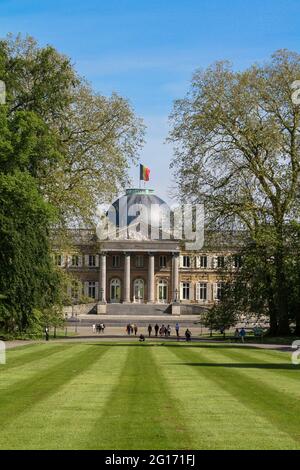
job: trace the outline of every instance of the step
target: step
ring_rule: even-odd
[[[157,305],[159,304],[107,304],[106,310],[107,314],[114,315],[146,315],[150,316],[163,315],[167,315],[171,314],[171,305],[165,304]]]

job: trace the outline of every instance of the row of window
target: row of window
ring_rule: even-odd
[[[206,255],[201,255],[196,257],[192,257],[188,255],[184,255],[180,257],[180,267],[185,268],[194,268],[192,267],[201,268],[224,268],[226,263],[226,257],[223,255],[212,257],[211,258]],[[241,265],[241,256],[236,254],[233,258],[233,266],[238,269]],[[208,263],[210,259],[211,263]]]
[[[135,267],[139,268],[143,268],[144,266],[144,256],[142,255],[136,255],[135,258]],[[120,256],[118,255],[112,255],[112,264],[113,268],[117,268],[120,267]],[[159,256],[159,267],[161,268],[165,268],[167,265],[167,256],[163,255]]]
[[[76,254],[68,257],[68,266],[73,267],[82,267],[82,256]],[[85,264],[89,267],[98,267],[98,255],[85,255],[86,259],[85,260]],[[135,255],[135,267],[140,268],[144,267],[144,255]],[[58,266],[64,266],[65,262],[64,256],[60,254],[55,254],[55,264]],[[112,268],[119,268],[121,260],[119,255],[112,255]],[[167,258],[164,254],[159,257],[159,268],[165,268],[167,264]]]
[[[206,282],[197,282],[195,285],[195,301],[205,301],[209,300],[210,296],[208,289],[212,286]],[[180,300],[192,300],[194,297],[194,285],[190,282],[181,282],[180,287]],[[220,300],[222,295],[223,283],[219,282],[213,285],[213,289],[212,298],[215,300]]]
[[[226,259],[224,255],[211,258],[211,264],[209,267],[209,257],[206,255],[201,255],[196,258],[196,264],[194,264],[194,258],[188,255],[180,256],[180,267],[185,268],[193,268],[193,267],[206,269],[207,268],[225,268]],[[82,257],[76,254],[68,257],[68,265],[72,267],[82,267]],[[98,267],[98,255],[89,254],[91,255],[85,255],[85,264],[89,267]],[[144,255],[135,255],[135,266],[138,268],[144,268]],[[112,268],[120,268],[120,255],[112,255]],[[65,262],[64,260],[64,256],[60,254],[55,254],[55,262],[57,266],[63,266]],[[233,266],[238,269],[241,265],[241,256],[236,254],[233,258]],[[167,265],[167,256],[161,255],[159,258],[159,267],[164,269]]]
[[[85,283],[86,287],[84,290],[84,285],[83,283],[74,281],[71,286],[71,297],[78,300],[81,295],[87,295],[88,297],[96,299],[98,296],[98,291],[97,293],[98,287],[98,282],[94,281],[88,281]]]
[[[196,301],[206,301],[210,299],[211,295],[209,292],[209,287],[211,290],[211,285],[206,282],[198,282],[194,285],[190,282],[180,282],[180,300],[191,300],[195,298]],[[97,298],[98,294],[98,282],[94,281],[87,281],[86,286],[86,295],[91,298]],[[113,300],[120,299],[120,293],[121,285],[119,279],[113,279],[111,282],[111,296]],[[219,282],[214,284],[213,285],[212,299],[216,300],[220,300],[222,296],[223,282]],[[134,289],[136,297],[144,298],[144,281],[139,279],[135,281]],[[167,300],[167,281],[163,280],[160,280],[158,285],[159,291],[159,300]],[[72,298],[78,298],[81,290],[83,289],[77,284],[73,284],[71,290],[71,294]],[[194,294],[194,288],[195,290],[195,297]]]

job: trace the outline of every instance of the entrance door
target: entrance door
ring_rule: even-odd
[[[168,295],[168,284],[166,280],[160,280],[158,284],[158,301],[161,303],[167,303]]]
[[[142,279],[136,279],[134,282],[134,301],[140,303],[142,303],[144,300],[144,280]]]
[[[121,296],[121,284],[119,279],[112,279],[110,283],[110,300],[112,303],[116,303],[120,302]]]

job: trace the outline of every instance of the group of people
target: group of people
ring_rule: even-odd
[[[149,322],[147,329],[149,339],[152,335],[156,337],[160,336],[161,337],[170,337],[172,329],[169,323],[166,327],[163,323],[160,327],[157,323],[153,326]],[[128,323],[126,326],[125,331],[129,337],[131,335],[138,336],[138,328],[137,324],[133,323],[133,324]],[[93,333],[104,333],[105,327],[105,323],[98,323],[92,325]],[[175,325],[175,333],[178,341],[180,338],[180,327],[178,321]],[[186,341],[191,341],[191,332],[187,327],[185,334]],[[140,341],[145,341],[145,335],[141,333],[139,336]]]
[[[127,324],[126,327],[126,331],[128,335],[130,335],[134,333],[135,337],[137,335],[138,329],[137,325],[135,324]]]
[[[93,324],[92,327],[93,333],[104,333],[105,328],[105,324],[103,323],[99,323],[97,324]]]
[[[149,338],[153,334],[157,337],[158,335],[168,337],[171,335],[171,326],[169,325],[165,326],[163,323],[160,327],[157,323],[153,327],[150,323],[147,328]],[[133,334],[137,337],[138,330],[138,326],[135,324],[127,324],[126,327],[126,333],[129,335]],[[176,322],[175,329],[177,337],[179,337],[179,324],[177,323]]]
[[[149,322],[147,329],[149,339],[152,335],[152,334],[156,337],[160,336],[161,337],[171,337],[171,326],[168,324],[166,327],[163,323],[160,327],[157,323],[153,327]],[[129,336],[133,334],[137,337],[138,331],[138,326],[135,324],[126,324],[126,332]],[[180,337],[180,327],[178,321],[175,326],[175,331],[178,341]],[[185,332],[185,336],[187,341],[191,341],[191,331],[187,328]],[[145,341],[145,335],[141,334],[139,335],[140,341]]]

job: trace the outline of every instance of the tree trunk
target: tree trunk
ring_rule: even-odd
[[[273,291],[271,288],[269,291],[268,305],[269,313],[270,326],[269,331],[269,336],[276,336],[278,331],[277,311],[276,310],[274,302]]]
[[[278,332],[278,325],[276,312],[274,310],[270,312],[270,323],[269,336],[276,336]]]
[[[298,307],[296,312],[295,319],[295,334],[296,336],[300,336],[300,304],[296,307]]]
[[[285,270],[284,261],[284,255],[282,246],[283,245],[279,246],[275,255],[276,282],[276,293],[278,313],[278,329],[277,334],[280,335],[285,336],[290,334],[289,319],[288,311],[287,292],[286,278],[284,270]]]

